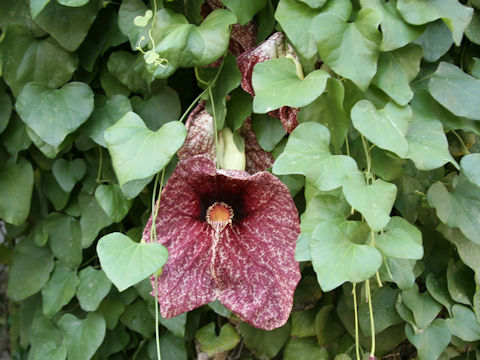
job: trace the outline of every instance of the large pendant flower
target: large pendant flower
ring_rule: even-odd
[[[300,278],[299,264],[294,260],[295,243],[300,232],[297,210],[286,186],[272,174],[264,171],[251,175],[244,171],[232,170],[217,170],[212,160],[205,156],[199,155],[180,162],[164,188],[156,222],[157,241],[168,248],[170,256],[158,280],[158,298],[162,316],[169,318],[211,302],[217,299],[243,320],[258,328],[269,330],[283,325],[288,319],[292,306],[294,290]],[[144,231],[143,239],[150,242],[151,217]]]
[[[253,96],[255,95],[252,83],[252,78],[253,70],[256,64],[269,60],[288,56],[298,61],[298,57],[293,48],[287,42],[285,36],[282,32],[277,32],[272,35],[266,40],[256,47],[242,53],[237,59],[237,64],[242,74],[242,78],[241,85],[244,90]],[[282,108],[269,112],[270,116],[280,119],[284,128],[287,133],[291,133],[298,124],[297,117],[300,108],[293,108],[285,106]]]

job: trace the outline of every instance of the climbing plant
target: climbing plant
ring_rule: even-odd
[[[46,360],[131,359],[311,359],[416,358],[421,359],[480,358],[480,11],[479,0],[205,0],[0,0],[0,270],[9,274],[6,289],[0,288],[2,308],[0,323],[12,359]],[[168,189],[169,180],[182,187],[202,161],[216,161],[207,170],[219,176],[264,180],[279,192],[263,204],[264,230],[279,242],[263,242],[252,255],[259,264],[268,263],[294,285],[293,301],[287,302],[285,321],[265,323],[240,314],[236,297],[217,299],[167,319],[162,289],[163,267],[177,256],[163,239],[162,208],[176,206],[174,199],[160,197],[186,194]],[[292,231],[297,238],[287,264],[277,261]],[[279,213],[294,224],[268,227]],[[192,216],[189,206],[167,213],[173,216]],[[241,228],[238,237],[247,240],[259,233]],[[241,281],[261,289],[254,275]],[[187,226],[186,238],[207,241],[208,237],[194,237]],[[257,190],[252,197],[261,202],[265,193]],[[251,300],[252,304],[268,300],[268,296]],[[294,231],[298,212],[300,218],[298,234]],[[296,211],[288,206],[292,197]]]

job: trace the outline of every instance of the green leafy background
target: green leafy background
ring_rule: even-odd
[[[480,9],[480,1],[434,0],[224,0],[224,6],[203,19],[201,12],[202,0],[139,1],[59,0],[1,0],[0,9],[0,275],[6,286],[0,287],[0,350],[17,360],[156,359],[155,326],[159,328],[162,359],[214,358],[219,359],[355,359],[357,339],[361,358],[372,351],[372,332],[376,341],[375,355],[398,359],[480,359]],[[206,110],[215,114],[218,129],[227,126],[236,132],[249,114],[261,147],[276,157],[271,171],[288,185],[302,218],[296,253],[302,272],[288,323],[272,331],[259,330],[243,322],[217,301],[171,319],[159,318],[157,325],[149,276],[162,267],[169,255],[163,245],[139,243],[151,210],[155,175],[165,169],[164,183],[176,166],[176,153],[187,133],[181,121],[198,99],[207,100]],[[232,24],[258,24],[257,45],[275,31],[283,31],[298,55],[305,77],[299,77],[293,59],[275,59],[256,66],[253,73],[254,100],[242,91],[234,54],[226,54]],[[264,113],[285,106],[300,107],[298,128],[286,135],[279,121]],[[144,15],[157,7],[155,24]],[[355,340],[355,299],[358,311],[358,336]],[[223,57],[221,70],[207,65]],[[169,60],[166,66],[155,65],[156,58]]]

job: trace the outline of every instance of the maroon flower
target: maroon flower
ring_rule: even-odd
[[[214,161],[216,153],[214,138],[214,130],[213,117],[205,109],[205,102],[201,101],[197,106],[190,114],[185,125],[187,129],[187,136],[184,144],[177,153],[180,160],[184,160],[196,155],[205,155]],[[247,118],[239,132],[244,139],[245,143],[246,171],[251,174],[265,170],[272,166],[274,162],[272,155],[262,149],[258,143],[257,138],[251,127],[251,123],[250,118]]]
[[[254,67],[258,63],[277,58],[289,56],[298,61],[298,57],[292,47],[286,42],[285,36],[282,32],[277,32],[269,37],[269,38],[256,47],[245,52],[237,57],[237,64],[242,74],[242,78],[241,85],[244,90],[253,96],[255,95],[252,83],[252,76]],[[285,106],[281,108],[270,112],[269,113],[272,117],[280,119],[287,133],[291,133],[295,128],[298,125],[297,116],[299,108],[293,108]]]
[[[286,186],[272,174],[263,171],[251,176],[246,171],[230,170],[217,170],[212,160],[207,157],[200,155],[180,162],[164,188],[156,222],[157,241],[168,248],[170,256],[158,280],[158,299],[163,317],[170,318],[218,299],[227,308],[255,327],[268,330],[282,326],[287,320],[292,307],[294,290],[300,278],[299,265],[294,259],[295,244],[300,231],[297,210]],[[151,217],[142,236],[146,242],[150,242]]]

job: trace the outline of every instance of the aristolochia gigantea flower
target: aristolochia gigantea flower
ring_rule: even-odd
[[[295,243],[300,232],[297,210],[286,186],[272,174],[264,171],[251,175],[244,171],[234,170],[217,170],[213,161],[205,156],[199,155],[180,162],[164,188],[156,221],[157,241],[168,248],[170,256],[158,280],[158,299],[163,317],[170,318],[218,299],[224,306],[255,327],[268,330],[282,326],[288,319],[292,306],[294,290],[300,278],[299,264],[294,260]],[[150,242],[151,217],[143,234],[144,241]]]
[[[253,96],[255,95],[252,83],[252,78],[253,70],[256,64],[269,60],[284,57],[289,57],[293,59],[298,63],[298,57],[293,49],[287,42],[283,33],[277,32],[272,35],[262,43],[256,47],[242,53],[237,59],[237,64],[242,74],[242,78],[241,85],[244,90]],[[268,113],[273,117],[280,119],[286,132],[291,133],[298,124],[297,117],[300,108],[293,108],[285,106],[281,108]]]

